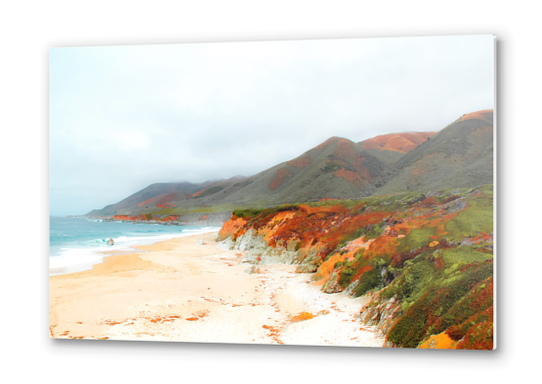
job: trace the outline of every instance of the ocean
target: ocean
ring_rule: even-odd
[[[184,226],[172,226],[156,224],[148,224],[124,222],[104,222],[91,219],[71,217],[54,217],[50,218],[50,246],[49,263],[50,275],[69,273],[90,269],[93,264],[100,263],[106,255],[97,252],[120,251],[129,250],[132,245],[152,244],[159,241],[177,237],[182,237],[209,232],[218,231],[220,227]],[[111,238],[115,244],[111,246],[106,243]]]

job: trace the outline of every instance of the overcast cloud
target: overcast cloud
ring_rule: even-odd
[[[294,158],[333,136],[345,137],[356,142],[381,134],[396,132],[439,130],[463,114],[494,107],[494,48],[492,35],[470,36],[228,43],[68,48],[52,48],[50,53],[50,211],[52,215],[84,214],[92,209],[115,203],[154,182],[181,181],[199,182],[238,175],[250,176],[279,163]]]

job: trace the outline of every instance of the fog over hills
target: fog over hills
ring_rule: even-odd
[[[360,198],[365,196],[412,191],[428,191],[432,189],[473,187],[493,182],[493,110],[485,110],[464,115],[438,132],[407,132],[382,135],[356,143],[346,138],[333,137],[293,159],[276,165],[250,177],[238,176],[225,180],[212,180],[201,183],[177,182],[152,184],[117,203],[89,212],[87,216],[140,215],[176,215],[205,210],[209,212],[230,212],[237,207],[270,206],[327,199]]]

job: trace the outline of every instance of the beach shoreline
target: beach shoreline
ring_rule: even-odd
[[[102,263],[94,264],[91,269],[79,272],[50,276],[50,337],[58,339],[97,339],[270,344],[356,346],[382,347],[384,339],[377,336],[373,328],[358,322],[356,316],[368,299],[363,297],[354,299],[341,294],[326,294],[309,282],[310,274],[294,273],[295,265],[256,265],[257,273],[245,273],[253,265],[243,262],[244,252],[226,250],[217,246],[217,231],[184,237],[178,237],[148,245],[133,246],[137,252],[107,256]]]
[[[93,265],[99,264],[103,263],[105,258],[109,256],[142,252],[138,247],[142,245],[149,245],[179,237],[185,237],[201,233],[214,232],[218,231],[220,227],[205,226],[199,227],[186,226],[190,229],[174,234],[166,234],[156,233],[145,238],[137,235],[135,241],[129,238],[134,235],[120,235],[120,243],[117,238],[112,238],[114,245],[110,246],[102,246],[100,250],[90,247],[79,249],[78,251],[86,252],[85,256],[83,260],[78,260],[77,258],[67,259],[59,265],[58,261],[51,263],[51,260],[55,259],[57,255],[50,256],[49,277],[54,276],[81,272],[92,269]],[[65,243],[64,247],[70,251],[77,250],[73,245]],[[162,225],[151,223],[128,223],[131,225]],[[104,245],[107,239],[102,239]]]

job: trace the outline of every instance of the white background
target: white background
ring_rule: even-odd
[[[2,53],[0,60],[1,192],[2,274],[0,278],[2,297],[1,323],[2,339],[1,377],[3,382],[58,382],[63,383],[196,381],[201,382],[238,380],[256,382],[289,381],[320,382],[469,382],[511,380],[534,383],[539,367],[538,334],[540,318],[538,292],[541,269],[538,231],[541,127],[537,112],[540,102],[540,13],[532,1],[343,1],[139,1],[93,1],[88,3],[52,0],[40,2],[3,2],[0,12],[0,34]],[[48,48],[64,46],[329,38],[470,34],[491,33],[498,37],[498,133],[499,146],[498,269],[499,339],[497,351],[473,352],[294,347],[86,341],[55,341],[48,338],[48,281],[47,277],[48,223]]]

